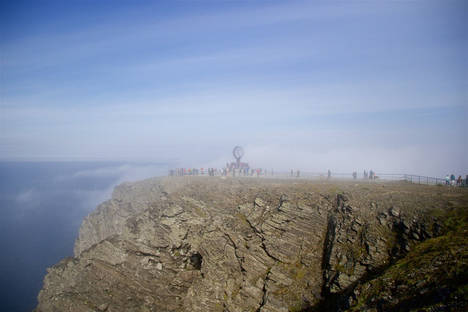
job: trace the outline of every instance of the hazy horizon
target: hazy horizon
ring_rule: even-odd
[[[467,61],[468,2],[455,1],[315,1],[255,1],[107,2],[81,1],[1,2],[0,8],[0,161],[109,161],[169,163],[185,167],[219,167],[232,160],[231,151],[235,145],[244,146],[246,160],[254,167],[322,172],[327,170],[347,172],[367,170],[390,173],[410,173],[441,177],[448,173],[467,175],[468,66]]]

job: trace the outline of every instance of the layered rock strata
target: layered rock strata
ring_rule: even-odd
[[[363,278],[380,270],[407,253],[416,245],[428,238],[437,236],[441,229],[441,223],[430,212],[442,209],[454,198],[466,202],[466,193],[439,188],[398,183],[335,183],[241,178],[237,179],[210,177],[173,177],[152,179],[117,187],[111,199],[101,205],[83,221],[75,247],[75,257],[65,259],[48,270],[39,298],[38,311],[254,311],[271,312],[308,310],[329,304],[328,299],[350,293]]]

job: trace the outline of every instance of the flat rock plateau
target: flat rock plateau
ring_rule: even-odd
[[[454,187],[417,185],[402,182],[324,181],[205,177],[165,177],[123,184],[115,188],[111,199],[103,203],[83,221],[74,249],[74,257],[66,258],[49,269],[38,297],[37,312],[61,311],[272,311],[466,311],[468,292],[467,259],[467,230],[468,190]]]

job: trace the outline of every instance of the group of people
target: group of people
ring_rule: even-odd
[[[226,167],[222,169],[222,175],[225,176],[257,176],[255,177],[261,176],[274,175],[274,173],[273,169],[268,173],[267,169],[257,168],[252,168],[246,167],[240,168]]]
[[[178,168],[169,170],[169,176],[197,176],[201,175],[216,176],[260,176],[274,175],[273,169],[269,172],[265,169],[257,168],[257,169],[245,167],[243,168],[234,168],[226,167],[221,169],[213,168],[199,168]],[[299,170],[296,175],[299,176]]]
[[[178,168],[174,169],[170,169],[169,172],[169,176],[176,176],[195,175],[199,175],[200,173],[199,169],[195,168]],[[205,169],[201,168],[201,172],[202,176],[204,174],[203,170]]]
[[[373,170],[369,170],[369,172],[368,172],[365,170],[364,169],[363,176],[364,179],[375,180],[377,177],[374,171]]]
[[[203,168],[197,169],[199,168],[178,168],[174,169],[170,169],[169,172],[169,176],[194,176],[203,175],[208,174],[206,175],[212,176],[219,175],[218,173],[218,169],[214,168],[207,168],[206,170]]]
[[[457,186],[468,186],[468,176],[467,174],[465,179],[464,180],[460,174],[458,178],[453,174],[449,175],[448,173],[445,178],[445,183],[446,185]]]
[[[295,177],[300,177],[300,170],[293,171],[295,170],[291,169],[290,174],[291,177],[297,176]]]
[[[365,179],[374,180],[378,178],[373,170],[370,170],[368,173],[365,169],[363,172],[363,179]],[[352,177],[355,181],[358,177],[358,175],[357,171],[353,171],[352,173]],[[327,172],[327,178],[330,179],[331,177],[331,172],[329,169]]]

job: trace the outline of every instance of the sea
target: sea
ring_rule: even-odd
[[[47,268],[59,262],[63,258],[73,256],[73,248],[82,220],[102,202],[109,199],[115,186],[126,181],[134,181],[156,176],[166,175],[169,165],[162,163],[87,162],[0,162],[0,310],[14,312],[32,311],[37,304],[37,296],[41,288]]]

